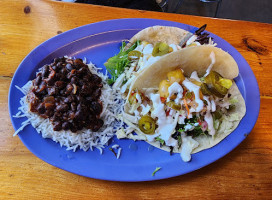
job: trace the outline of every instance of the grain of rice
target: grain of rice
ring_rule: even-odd
[[[114,149],[116,149],[120,146],[118,144],[114,144],[111,148]]]
[[[117,159],[121,158],[120,157],[122,148],[119,148],[117,154]]]

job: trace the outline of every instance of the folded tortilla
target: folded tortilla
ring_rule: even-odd
[[[238,76],[239,72],[238,66],[232,56],[223,50],[213,46],[206,45],[204,46],[190,47],[170,54],[162,58],[148,68],[135,79],[130,88],[129,97],[132,90],[137,88],[139,91],[143,91],[149,88],[158,88],[160,82],[167,78],[167,73],[180,67],[184,72],[185,77],[189,77],[193,71],[197,71],[200,78],[205,74],[207,69],[211,62],[210,55],[213,51],[215,55],[215,62],[212,68],[212,70],[217,72],[223,76],[224,78],[233,79]],[[193,138],[199,143],[198,147],[194,149],[192,153],[194,153],[213,147],[234,131],[245,114],[246,112],[246,107],[245,102],[236,84],[234,82],[229,91],[232,96],[238,100],[234,108],[224,117],[219,129],[213,137],[204,135]],[[159,142],[147,142],[152,145],[163,150],[170,151],[170,148],[166,146],[161,146]],[[130,105],[127,101],[124,108],[126,113],[130,109]],[[146,135],[137,128],[135,131],[138,135]],[[181,149],[174,148],[174,152],[180,152]],[[130,124],[128,120],[124,119],[124,121]]]
[[[164,42],[168,44],[177,44],[175,45],[183,44],[183,42],[191,36],[193,35],[193,34],[183,29],[175,27],[167,26],[153,26],[144,29],[140,31],[131,38],[126,48],[128,48],[138,40],[148,42],[154,45],[159,42]]]

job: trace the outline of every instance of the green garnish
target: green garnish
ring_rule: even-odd
[[[156,172],[157,172],[162,168],[160,167],[155,167],[157,168],[153,171],[152,176],[154,176]]]
[[[185,131],[185,129],[181,128],[179,128],[178,131],[179,132],[181,133]]]
[[[161,145],[165,145],[165,141],[158,137],[156,137],[155,140],[160,142]]]
[[[184,132],[186,133],[186,135],[194,137],[197,137],[201,135],[207,135],[208,133],[208,131],[203,131],[201,127],[201,126],[198,121],[199,121],[199,119],[195,114],[193,117],[189,119],[185,119],[184,122],[184,124],[178,124],[176,128],[177,131],[181,133]],[[185,131],[185,127],[188,123],[189,124],[194,127],[192,128],[194,129],[190,130]],[[198,123],[198,125],[194,125],[197,123]]]
[[[107,80],[109,84],[113,84],[119,76],[119,75],[123,73],[125,69],[129,64],[131,62],[128,57],[128,53],[134,50],[140,43],[141,42],[137,40],[130,48],[126,50],[125,48],[126,44],[125,42],[122,42],[122,45],[118,54],[108,59],[108,61],[104,64],[107,69],[111,75],[111,79]]]
[[[182,140],[181,135],[179,135],[177,136],[178,140],[178,147],[180,147],[182,143]]]

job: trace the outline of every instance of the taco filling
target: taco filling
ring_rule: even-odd
[[[129,87],[136,76],[150,66],[159,60],[161,57],[186,47],[198,46],[206,44],[215,45],[212,40],[208,33],[201,33],[205,30],[206,26],[204,25],[193,34],[187,31],[175,27],[159,26],[149,27],[141,31],[131,38],[128,44],[123,42],[119,53],[113,57],[109,58],[105,65],[107,69],[111,75],[110,84],[114,83],[113,88],[120,88],[121,93],[126,97]]]
[[[179,152],[183,161],[187,162],[191,160],[191,154],[197,152],[215,145],[230,133],[238,124],[245,112],[237,113],[237,107],[244,107],[238,103],[243,101],[234,81],[223,77],[217,72],[212,70],[215,62],[215,54],[211,51],[210,58],[211,63],[208,67],[205,74],[200,76],[197,71],[193,71],[189,76],[185,76],[183,69],[178,67],[173,70],[169,71],[165,74],[166,78],[160,81],[157,87],[149,88],[133,88],[129,94],[123,118],[127,125],[137,133],[136,137],[129,131],[120,130],[116,133],[118,138],[128,138],[144,140],[157,147],[170,152]]]
[[[116,71],[115,71],[110,74],[114,75],[111,80],[115,79],[116,83],[112,86],[116,88],[121,88],[121,93],[125,93],[129,87],[134,77],[136,77],[138,73],[142,71],[147,67],[159,60],[162,56],[181,49],[180,45],[172,44],[168,44],[164,42],[159,42],[154,45],[148,42],[144,41],[138,41],[133,44],[131,48],[127,50],[121,48],[121,52],[127,52],[123,55],[121,59],[126,59],[126,61],[122,63],[124,67],[120,68],[119,71],[113,67]],[[113,61],[121,58],[113,57],[108,60],[108,62],[104,64],[111,73],[110,66],[117,66]]]

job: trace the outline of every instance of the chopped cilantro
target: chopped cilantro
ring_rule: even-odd
[[[152,176],[154,176],[156,172],[157,172],[162,168],[160,167],[155,167],[157,168],[153,171]]]
[[[178,147],[180,147],[182,143],[181,135],[178,135],[177,139],[178,137]]]
[[[186,134],[190,136],[195,137],[199,136],[204,133],[203,130],[202,130],[200,125],[196,126],[195,126],[193,130],[186,131],[188,132]]]
[[[185,131],[185,129],[181,128],[179,128],[178,131],[179,132],[181,133]]]
[[[199,120],[202,121],[201,118],[200,118],[195,115],[192,118],[184,120],[184,124],[178,124],[176,127],[176,132],[180,133],[184,132],[186,135],[194,137],[197,137],[204,134],[204,135],[208,134],[208,131],[203,131],[200,124],[196,125],[194,124],[198,123]],[[188,123],[189,124],[193,126],[193,128],[194,129],[185,131],[185,127]],[[181,145],[181,139],[178,138],[178,137],[174,138],[179,140],[178,141]]]

